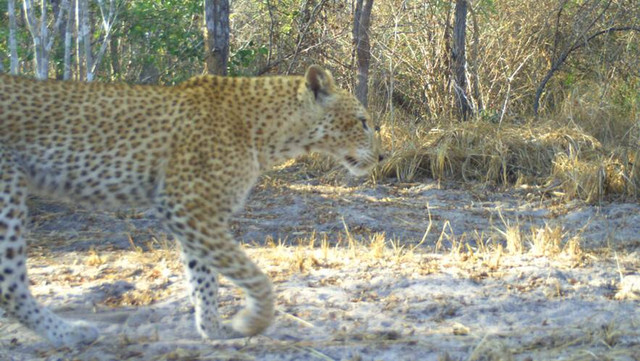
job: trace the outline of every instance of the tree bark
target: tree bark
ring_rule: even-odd
[[[357,50],[357,45],[359,37],[360,17],[361,17],[363,0],[355,0],[355,4],[353,4],[353,18],[352,41],[352,51],[351,56],[350,69],[355,69],[356,58]],[[354,76],[352,85],[355,86],[357,80],[355,76]]]
[[[368,82],[370,62],[370,48],[369,33],[371,13],[374,0],[357,0],[356,10],[354,13],[354,27],[355,43],[357,59],[357,81],[355,91],[355,95],[365,107],[368,105]]]
[[[456,0],[455,13],[455,19],[453,39],[452,55],[454,78],[454,91],[458,107],[460,120],[466,121],[472,113],[472,109],[469,100],[466,89],[467,85],[466,76],[466,65],[465,46],[466,32],[467,0]]]
[[[111,37],[109,40],[109,51],[110,57],[111,73],[111,77],[114,78],[120,74],[119,49],[117,37]]]
[[[46,0],[41,0],[41,11],[40,26],[41,48],[40,53],[41,53],[38,70],[42,75],[41,79],[45,79],[48,78],[49,54],[49,50],[47,46],[49,39],[48,29],[47,24],[47,4]]]
[[[10,74],[16,75],[18,72],[18,64],[19,64],[17,51],[16,32],[17,26],[15,12],[15,0],[8,0],[9,31],[9,39],[10,61]]]
[[[76,65],[76,74],[75,76],[76,80],[82,80],[84,73],[85,75],[84,62],[84,57],[85,53],[82,50],[82,30],[81,26],[82,20],[81,21],[82,13],[82,7],[81,3],[85,0],[75,0],[75,33],[76,37],[75,42],[75,48],[76,57],[75,55]]]
[[[469,7],[469,11],[471,14],[471,18],[473,29],[473,45],[471,51],[471,64],[470,68],[471,76],[471,80],[473,92],[473,96],[476,105],[475,110],[477,113],[482,112],[484,108],[480,86],[480,81],[478,71],[479,56],[479,52],[480,32],[477,19],[472,7]]]
[[[51,51],[57,31],[61,24],[66,6],[67,0],[63,0],[61,6],[58,6],[58,11],[52,31],[49,31],[48,22],[48,4],[46,0],[40,0],[40,18],[38,20],[34,13],[32,0],[24,0],[24,10],[27,26],[32,37],[33,41],[35,57],[34,58],[34,66],[37,79],[48,79],[50,55]],[[54,16],[56,15],[54,10]]]
[[[34,57],[34,70],[36,78],[41,79],[46,79],[48,76],[48,67],[44,66],[46,54],[42,53],[46,48],[42,45],[46,40],[42,38],[42,34],[35,17],[33,7],[31,0],[24,0],[23,4],[26,23],[32,38],[35,56]],[[42,0],[43,8],[43,13],[40,20],[46,24],[46,3]]]
[[[70,8],[69,7],[70,0],[51,0],[50,3],[54,14],[58,14],[52,32],[60,35],[61,41],[54,47],[54,35],[50,38],[48,46],[50,51],[50,56],[56,59],[64,59],[64,39],[68,22]],[[55,79],[63,79],[64,75],[64,69],[56,66],[55,71]],[[65,16],[65,11],[66,13],[66,19]]]
[[[226,75],[229,55],[229,0],[204,0],[205,19],[204,40],[205,50],[205,69],[206,73],[214,75]]]
[[[102,18],[102,22],[101,22],[104,33],[102,37],[101,42],[100,48],[97,53],[92,63],[91,72],[94,77],[98,67],[102,61],[110,40],[112,32],[113,24],[117,17],[118,11],[116,7],[115,0],[109,0],[108,13],[102,0],[98,0],[98,4]]]
[[[85,63],[86,75],[86,79],[89,83],[94,80],[93,57],[92,53],[91,40],[91,29],[89,23],[89,17],[88,0],[78,0],[80,4],[80,17],[76,20],[81,22],[80,28],[81,30],[77,37],[82,39]]]
[[[69,1],[67,13],[68,15],[65,30],[64,37],[64,41],[63,80],[67,80],[71,79],[71,54],[73,50],[72,47],[73,23],[74,19],[72,8],[73,8],[73,1]]]

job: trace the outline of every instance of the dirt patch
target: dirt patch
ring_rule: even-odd
[[[101,328],[101,339],[84,350],[52,350],[47,343],[13,321],[0,319],[0,360],[68,359],[89,360],[498,360],[600,360],[640,360],[640,286],[636,285],[640,260],[640,205],[633,203],[604,203],[597,206],[548,198],[536,189],[494,190],[479,186],[455,187],[431,183],[391,184],[334,186],[316,179],[302,180],[283,173],[264,178],[252,194],[245,210],[233,220],[233,233],[246,244],[247,252],[273,277],[278,296],[276,323],[265,335],[246,340],[203,342],[196,332],[175,245],[149,211],[98,212],[40,200],[31,201],[30,269],[33,291],[37,298],[69,318],[90,320]],[[221,289],[221,312],[227,317],[241,308],[241,293],[224,280]]]

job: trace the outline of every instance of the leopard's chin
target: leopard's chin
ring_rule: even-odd
[[[375,166],[377,162],[370,162],[359,160],[351,156],[345,156],[342,162],[343,166],[354,176],[364,176],[368,175]]]

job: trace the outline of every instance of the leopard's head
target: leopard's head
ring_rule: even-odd
[[[321,114],[314,125],[311,136],[317,140],[310,146],[311,150],[331,155],[348,169],[353,175],[366,175],[383,157],[380,151],[380,145],[379,138],[376,133],[380,129],[374,125],[368,112],[358,99],[348,92],[336,87],[332,75],[327,71],[316,65],[309,67],[305,75],[306,85],[308,91],[312,92],[314,100],[321,110]]]

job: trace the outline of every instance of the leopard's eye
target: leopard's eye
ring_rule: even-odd
[[[358,119],[362,122],[363,129],[368,130],[369,129],[367,124],[366,122],[366,118],[362,117]]]

